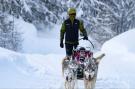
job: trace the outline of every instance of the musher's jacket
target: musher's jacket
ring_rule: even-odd
[[[75,19],[72,21],[69,19],[68,19],[64,21],[61,28],[60,35],[60,41],[63,41],[64,37],[65,39],[65,43],[72,44],[78,44],[79,33],[79,29],[83,34],[83,36],[87,36],[87,33],[85,29],[84,28],[83,22],[78,20],[79,19]]]

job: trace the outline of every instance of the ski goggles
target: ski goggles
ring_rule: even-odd
[[[70,13],[72,14],[68,14],[71,15],[76,15],[76,13]]]

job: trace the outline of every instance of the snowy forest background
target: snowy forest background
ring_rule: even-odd
[[[21,18],[25,21],[34,24],[36,28],[40,31],[47,32],[45,31],[50,30],[54,25],[60,25],[63,21],[63,20],[67,18],[67,11],[69,7],[75,7],[77,10],[77,18],[78,18],[84,21],[84,24],[89,36],[99,44],[101,45],[107,40],[108,40],[113,37],[135,27],[135,0],[0,0],[0,47],[3,47],[12,50],[17,51],[21,50],[21,43],[24,39],[20,35],[24,33],[21,33],[18,28],[17,30],[14,24],[14,19]],[[51,28],[50,29],[46,29],[49,28]]]

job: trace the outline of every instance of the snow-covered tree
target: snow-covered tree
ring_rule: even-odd
[[[126,31],[130,29],[135,27],[135,1],[133,0],[70,0],[71,6],[78,8],[80,9],[78,11],[82,10],[83,13],[80,18],[84,18],[82,19],[84,20],[86,25],[87,31],[91,36],[99,42],[102,43],[107,40],[113,37],[114,36]]]
[[[104,17],[102,20],[103,23],[100,24],[103,25],[111,27],[111,30],[115,32],[117,33],[115,34],[119,34],[126,31],[131,28],[134,28],[135,26],[134,22],[135,20],[134,21],[135,13],[135,1],[133,0],[99,0],[100,2],[99,6],[100,5],[103,7],[99,10],[102,10],[101,14],[100,12],[101,18]]]
[[[1,13],[0,18],[0,47],[6,48],[12,50],[16,51],[20,51],[21,49],[21,44],[22,40],[21,37],[21,33],[20,33],[15,29],[14,25],[14,21],[12,21],[8,20],[8,16],[5,14]]]

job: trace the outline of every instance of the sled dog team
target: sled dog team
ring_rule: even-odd
[[[72,63],[75,61],[71,60],[73,61],[69,60],[66,56],[62,61],[62,74],[65,80],[65,89],[74,89],[75,87],[75,83],[76,85],[77,80],[82,80],[84,81],[84,85],[85,89],[94,89],[95,87],[96,79],[97,77],[98,65],[101,60],[105,55],[106,54],[101,54],[101,55],[95,58],[92,58],[95,60],[95,64],[94,65],[96,66],[91,67],[90,61],[88,64],[89,64],[88,66],[86,62],[86,64],[82,72],[83,72],[83,78],[79,79],[77,77],[77,71],[76,73],[78,65],[77,63]]]

